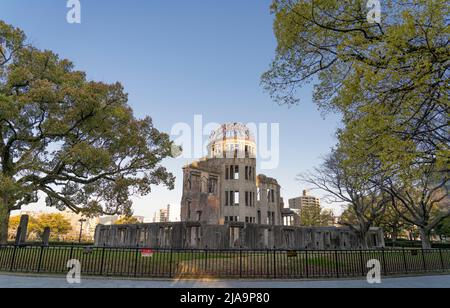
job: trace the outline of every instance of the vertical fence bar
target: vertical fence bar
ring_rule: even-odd
[[[72,244],[70,251],[69,261],[70,260],[74,259],[73,258],[73,253],[74,247]]]
[[[173,253],[173,250],[171,247],[170,251],[169,260],[170,264],[169,262],[169,278],[172,278],[173,277],[172,270]]]
[[[308,250],[305,250],[305,255],[306,271],[306,277],[308,280],[309,276],[309,269],[308,254]]]
[[[339,251],[335,250],[335,264],[336,276],[339,280],[340,275],[339,274],[339,269],[338,256],[338,252]]]
[[[274,277],[276,280],[277,276],[276,261],[276,251],[274,248],[273,255],[273,271]]]
[[[14,268],[14,264],[16,255],[17,245],[14,245],[13,255],[12,258],[10,266],[10,272],[12,272]]]
[[[442,249],[439,249],[440,260],[441,262],[442,270],[445,271],[446,271],[446,269],[444,263],[442,251]]]
[[[137,277],[138,263],[139,251],[139,247],[137,247],[136,250],[135,256],[134,277]]]
[[[425,251],[422,247],[422,253],[423,267],[425,273],[427,270],[426,262],[425,257]]]
[[[242,278],[242,261],[243,263],[242,256],[242,247],[239,251],[239,277]]]
[[[44,246],[41,246],[41,248],[39,258],[37,272],[39,273],[41,269],[42,260],[43,256]]]
[[[385,250],[383,247],[382,251],[382,255],[383,269],[384,275],[387,276],[387,266],[385,254]]]
[[[206,246],[205,253],[205,260],[204,267],[205,275],[208,271],[208,249]]]
[[[405,247],[403,247],[402,252],[403,252],[402,255],[403,253],[403,258],[405,273],[408,274],[408,266],[406,256],[406,252]]]
[[[100,276],[104,275],[103,274],[104,266],[105,248],[105,246],[104,248],[103,246],[101,259],[100,270]]]
[[[362,277],[366,276],[365,272],[365,268],[363,256],[363,251],[361,250],[359,250],[360,260],[361,271]]]

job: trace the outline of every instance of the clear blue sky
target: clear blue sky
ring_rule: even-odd
[[[304,187],[294,180],[297,174],[313,168],[335,143],[334,134],[339,122],[337,117],[329,115],[324,119],[311,101],[312,87],[306,87],[301,90],[302,104],[293,108],[281,107],[274,103],[260,85],[260,76],[267,69],[275,53],[276,43],[272,29],[273,17],[270,13],[270,0],[209,0],[163,0],[82,0],[82,23],[78,25],[66,23],[66,0],[3,0],[0,12],[0,19],[24,30],[30,42],[39,48],[52,50],[75,63],[77,69],[86,71],[90,79],[108,82],[121,81],[129,95],[129,102],[139,118],[149,114],[159,129],[169,133],[174,123],[183,122],[193,124],[194,114],[202,114],[205,122],[257,122],[280,123],[281,162],[277,169],[265,172],[269,176],[277,178],[282,186],[282,193],[285,200],[299,195]],[[157,188],[147,197],[135,200],[135,214],[150,218],[156,210],[169,203],[178,209],[181,198],[182,166],[187,162],[179,159],[164,162],[177,177],[177,188],[173,191]]]

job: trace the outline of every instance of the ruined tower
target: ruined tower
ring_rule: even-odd
[[[183,170],[184,181],[181,205],[181,220],[185,222],[198,222],[210,224],[223,224],[237,222],[242,222],[250,224],[257,224],[278,225],[282,224],[281,214],[282,202],[280,194],[280,187],[275,179],[256,174],[256,145],[255,138],[248,127],[239,123],[231,123],[222,125],[210,134],[207,157],[186,166]]]

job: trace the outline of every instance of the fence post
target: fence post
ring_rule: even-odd
[[[364,264],[363,254],[363,250],[360,250],[360,259],[361,271],[362,277],[365,277],[366,275],[365,270],[366,268]]]
[[[425,251],[422,247],[422,251],[421,249],[422,253],[423,265],[424,272],[428,271],[427,270],[425,255]]]
[[[405,273],[408,274],[408,267],[407,263],[406,254],[405,247],[403,247],[403,259],[404,263]]]
[[[13,271],[15,259],[16,255],[17,245],[14,245],[13,255],[12,258],[10,266],[10,272],[12,272]]]
[[[38,267],[37,272],[39,273],[41,269],[41,267],[43,255],[44,246],[41,246],[40,254],[39,256]]]
[[[239,277],[242,278],[242,247],[239,252]]]
[[[383,247],[382,251],[383,267],[383,271],[385,276],[387,276],[387,267],[385,255],[385,250]]]
[[[205,262],[204,266],[205,274],[207,273],[208,263],[208,248],[206,245],[205,254]]]
[[[273,269],[274,277],[276,280],[277,276],[276,261],[276,251],[274,248],[273,253]]]
[[[170,258],[169,269],[169,277],[171,278],[173,277],[172,270],[173,254],[173,248],[171,248],[170,252],[170,256],[169,260]]]
[[[136,248],[135,261],[135,266],[134,273],[134,277],[137,277],[138,261],[139,257],[138,259],[139,255],[139,244],[137,245],[138,247]]]
[[[444,271],[446,271],[446,267],[445,267],[442,253],[442,249],[439,249],[440,258],[442,267],[443,272]]]
[[[308,254],[308,250],[305,250],[305,255],[306,271],[306,277],[308,280],[309,276],[309,269]]]
[[[105,248],[106,247],[103,247],[102,250],[101,264],[100,271],[100,276],[102,276],[103,275],[104,265]]]
[[[338,252],[339,251],[335,250],[335,264],[336,276],[339,280],[340,276],[339,275],[339,269],[338,256]]]
[[[69,260],[72,260],[73,258],[73,252],[74,248],[73,244],[72,244],[70,252]]]

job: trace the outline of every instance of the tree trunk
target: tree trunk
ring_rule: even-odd
[[[0,201],[0,245],[6,245],[8,240],[8,228],[9,224],[10,212],[8,209],[7,205],[1,200]]]
[[[393,248],[394,247],[396,247],[397,240],[398,238],[398,234],[397,232],[393,232],[392,237]]]
[[[422,248],[425,249],[431,249],[432,247],[430,237],[430,231],[424,228],[420,228],[420,235],[422,243]]]
[[[359,231],[358,234],[359,240],[359,244],[362,250],[367,250],[369,248],[367,236],[368,235],[367,232],[361,231]]]

